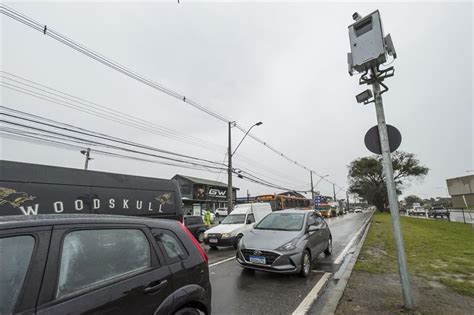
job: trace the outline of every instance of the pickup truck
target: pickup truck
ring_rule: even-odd
[[[411,215],[421,215],[426,216],[426,209],[420,206],[416,206],[418,207],[414,207],[411,209],[409,209],[408,214]]]
[[[441,206],[434,206],[429,211],[428,216],[431,217],[435,218],[440,217],[442,218],[445,217],[448,219],[449,219],[450,215],[449,211],[445,208]]]

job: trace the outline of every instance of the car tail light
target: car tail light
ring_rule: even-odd
[[[180,225],[181,225],[183,229],[191,240],[195,246],[198,250],[203,260],[207,265],[208,262],[208,257],[204,250],[201,247],[199,243],[196,239],[184,224],[181,223]]]

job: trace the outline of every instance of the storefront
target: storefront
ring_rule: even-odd
[[[198,215],[207,209],[214,210],[223,207],[227,207],[227,184],[222,182],[177,174],[172,179],[177,181],[180,188],[183,203],[185,211],[185,214],[191,214]],[[233,200],[236,200],[236,197],[238,188],[233,187]]]

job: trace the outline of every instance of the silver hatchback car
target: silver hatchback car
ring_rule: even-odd
[[[331,255],[332,251],[332,236],[327,224],[320,214],[314,211],[291,209],[270,213],[256,225],[253,230],[246,234],[239,242],[236,257],[238,263],[242,268],[281,273],[299,273],[303,278],[309,275],[311,267],[311,262],[319,256],[323,251],[326,255]]]

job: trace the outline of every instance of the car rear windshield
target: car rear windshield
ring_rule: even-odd
[[[300,213],[272,213],[264,218],[255,228],[265,230],[273,230],[294,231],[298,231],[302,229],[304,220],[304,215],[306,214]]]
[[[245,214],[238,214],[232,215],[233,214],[229,215],[223,220],[221,224],[241,224],[245,223]]]

